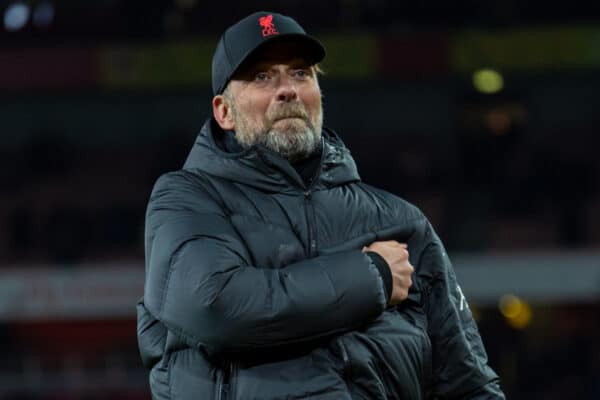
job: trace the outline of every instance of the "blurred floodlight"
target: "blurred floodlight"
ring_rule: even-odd
[[[511,294],[508,294],[501,297],[499,304],[500,311],[505,318],[508,324],[517,329],[522,329],[528,326],[532,317],[532,313],[531,306],[526,302],[516,296]]]
[[[517,316],[521,310],[522,304],[521,300],[518,297],[511,294],[506,295],[502,296],[499,303],[499,307],[502,314],[507,318],[513,318]]]
[[[29,6],[21,2],[17,2],[10,5],[6,8],[4,15],[4,26],[7,31],[18,31],[26,25],[29,18],[30,12]]]
[[[498,92],[498,91],[502,90],[504,84],[502,75],[496,71],[492,69],[482,69],[474,72],[473,77],[473,84],[478,91],[489,94]]]
[[[51,25],[54,19],[55,14],[55,10],[53,5],[49,2],[41,3],[35,7],[32,18],[34,25],[41,28],[45,28]]]

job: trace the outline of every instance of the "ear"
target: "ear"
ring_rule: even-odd
[[[218,95],[213,98],[212,103],[213,111],[213,115],[215,119],[219,125],[223,130],[234,130],[235,127],[233,117],[231,106],[227,100],[223,95]]]

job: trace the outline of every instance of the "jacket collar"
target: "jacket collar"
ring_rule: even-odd
[[[274,152],[260,145],[255,146],[235,152],[227,151],[224,142],[226,135],[211,117],[204,124],[191,150],[183,168],[187,170],[200,170],[214,176],[242,184],[255,187],[260,190],[274,193],[290,191],[307,190],[301,178],[289,162]],[[318,173],[309,190],[319,190],[360,180],[355,163],[349,151],[339,137],[334,131],[324,128],[322,138],[322,148],[321,163]]]

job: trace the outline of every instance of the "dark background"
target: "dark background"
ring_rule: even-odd
[[[600,121],[600,5],[595,2],[500,1],[404,2],[381,0],[208,2],[199,0],[99,0],[92,2],[57,0],[53,1],[0,1],[0,180],[0,399],[148,399],[147,376],[137,354],[134,307],[143,287],[143,229],[145,205],[154,182],[161,173],[180,168],[210,108],[210,58],[218,37],[228,25],[256,10],[265,9],[289,14],[324,42],[329,51],[321,84],[324,95],[325,124],[337,131],[352,151],[363,180],[398,194],[420,207],[429,217],[452,257],[479,325],[493,367],[499,374],[510,399],[592,399],[600,397],[600,306],[600,167],[598,125]],[[484,67],[498,72],[504,86],[494,93],[481,93],[473,83],[473,75]],[[468,257],[476,257],[483,279],[473,280]],[[564,260],[551,267],[547,260]]]

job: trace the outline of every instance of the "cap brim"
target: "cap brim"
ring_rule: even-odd
[[[315,38],[307,34],[295,33],[288,33],[284,34],[274,35],[273,36],[265,40],[259,45],[246,53],[238,64],[234,66],[231,76],[232,77],[241,70],[244,66],[256,61],[258,56],[260,56],[260,52],[267,48],[275,43],[289,42],[298,46],[298,56],[304,59],[312,65],[321,62],[325,56],[325,50],[322,44]]]

